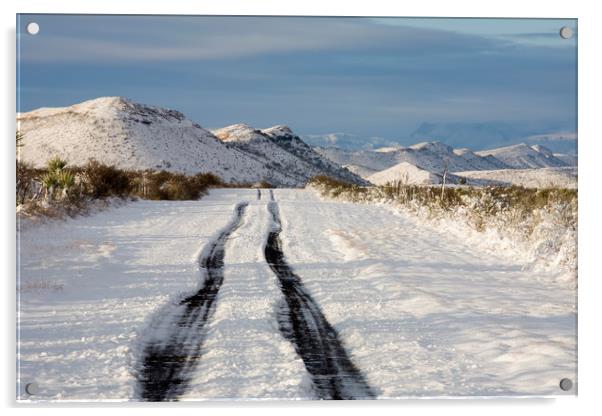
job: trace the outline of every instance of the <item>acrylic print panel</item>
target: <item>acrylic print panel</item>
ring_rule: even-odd
[[[223,399],[384,399],[413,397],[542,396],[576,394],[576,285],[577,164],[576,103],[577,21],[568,19],[501,19],[35,15],[18,15],[17,213],[18,219],[18,319],[17,392],[19,401],[87,400],[160,401]]]

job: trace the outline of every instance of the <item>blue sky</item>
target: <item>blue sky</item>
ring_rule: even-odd
[[[577,33],[576,20],[506,19],[344,18],[138,16],[20,15],[18,29],[20,64],[18,76],[19,111],[27,111],[44,106],[65,106],[100,96],[124,96],[139,102],[180,110],[204,127],[211,128],[242,122],[261,128],[277,124],[287,124],[300,134],[343,132],[368,137],[377,136],[402,142],[423,122],[446,123],[474,123],[496,121],[519,125],[528,123],[544,130],[576,130],[576,36],[566,41],[557,34],[561,26],[569,26]],[[41,29],[37,36],[28,35],[24,28],[30,20],[38,22]]]

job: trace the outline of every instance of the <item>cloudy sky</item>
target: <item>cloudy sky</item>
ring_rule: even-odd
[[[124,96],[139,102],[180,110],[204,127],[211,128],[242,122],[258,127],[287,123],[299,134],[343,132],[367,137],[376,136],[403,141],[422,123],[481,122],[530,123],[550,129],[574,130],[576,121],[576,36],[566,41],[557,34],[561,26],[568,26],[577,31],[576,20],[490,19],[340,18],[139,16],[21,15],[17,35],[20,60],[18,75],[19,111],[27,111],[44,106],[65,106],[100,96]],[[25,26],[31,20],[40,24],[40,31],[35,37],[26,33]]]

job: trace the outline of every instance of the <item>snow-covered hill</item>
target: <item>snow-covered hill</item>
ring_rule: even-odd
[[[490,155],[503,162],[513,168],[520,169],[554,167],[564,167],[568,164],[555,157],[550,150],[541,145],[529,146],[526,144],[523,143],[515,145],[500,148],[476,152],[477,155],[482,156]]]
[[[288,127],[283,125],[279,125],[266,129],[262,130],[262,133],[267,135],[272,141],[293,155],[294,155],[312,167],[309,173],[312,177],[316,174],[323,174],[349,182],[357,184],[367,184],[360,176],[333,162],[327,158],[321,155],[308,145]],[[305,171],[306,177],[308,172]]]
[[[364,166],[355,165],[351,164],[352,165],[343,165],[343,167],[361,177],[367,179],[369,176],[374,174],[378,172],[377,170],[371,169]]]
[[[457,174],[471,180],[486,180],[498,182],[504,184],[510,184],[536,188],[556,187],[571,188],[577,188],[577,183],[578,175],[576,167],[561,167],[557,168],[514,169],[483,171],[479,171],[457,172]]]
[[[139,104],[120,97],[102,97],[68,107],[60,108],[44,108],[17,115],[18,126],[24,137],[20,155],[21,159],[38,167],[44,166],[51,157],[60,156],[73,166],[82,165],[92,158],[103,163],[126,169],[159,169],[187,173],[212,172],[228,182],[247,183],[266,181],[277,186],[302,186],[309,177],[322,173],[359,183],[363,180],[329,161],[319,162],[323,159],[297,138],[294,146],[296,154],[277,144],[278,140],[247,126],[235,126],[220,130],[223,135],[229,134],[231,139],[221,140],[177,111]],[[300,160],[303,154],[308,160]]]
[[[578,157],[575,155],[563,153],[554,153],[553,156],[567,164],[567,166],[573,167],[577,167],[578,163]]]
[[[245,124],[237,124],[212,131],[216,136],[225,142],[254,158],[272,170],[281,172],[288,177],[294,186],[302,186],[313,176],[323,174],[362,185],[366,183],[363,179],[321,156],[308,146],[286,126],[276,126],[263,130],[257,130]]]
[[[367,179],[375,185],[383,185],[387,183],[399,181],[404,184],[420,185],[439,184],[443,182],[443,175],[439,173],[434,173],[411,164],[407,162],[402,162],[390,168],[371,175]],[[445,183],[454,184],[460,183],[460,177],[450,173],[446,174]]]
[[[43,108],[18,115],[19,128],[24,137],[20,155],[23,160],[38,166],[44,166],[47,160],[57,155],[65,159],[72,165],[84,165],[91,157],[103,163],[127,169],[162,169],[188,173],[213,172],[227,181],[244,182],[254,182],[269,178],[277,179],[279,183],[294,184],[287,176],[268,167],[231,146],[225,145],[212,134],[179,112],[135,103],[120,97],[102,97],[64,108]]]

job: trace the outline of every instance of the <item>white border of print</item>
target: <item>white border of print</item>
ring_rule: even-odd
[[[24,13],[191,14],[283,15],[414,16],[485,17],[550,17],[579,19],[579,168],[580,172],[579,289],[579,398],[565,397],[553,400],[413,400],[396,402],[356,403],[281,402],[207,403],[167,405],[116,404],[84,405],[86,413],[104,415],[109,405],[115,413],[163,414],[170,406],[197,416],[199,412],[215,414],[245,413],[250,415],[326,413],[341,410],[351,416],[373,411],[386,414],[429,413],[442,412],[466,415],[476,414],[505,415],[509,413],[559,415],[590,413],[596,408],[600,373],[600,338],[598,334],[600,310],[600,275],[596,262],[600,249],[600,192],[597,183],[601,178],[598,158],[602,155],[599,107],[601,66],[598,42],[602,37],[599,21],[601,17],[591,2],[505,0],[493,3],[473,0],[398,2],[382,0],[305,0],[301,1],[263,0],[227,0],[200,2],[185,0],[153,0],[125,2],[121,0],[86,1],[76,0],[6,0],[0,3],[3,35],[2,79],[4,96],[1,102],[4,164],[1,168],[4,202],[2,206],[2,263],[4,267],[3,314],[2,366],[1,387],[3,407],[19,407],[27,414],[41,409],[33,407],[17,406],[14,400],[15,334],[15,306],[14,275],[15,271],[14,192],[14,142],[12,138],[15,128],[15,13]],[[75,406],[52,405],[42,411],[51,415],[81,414],[82,410]]]

